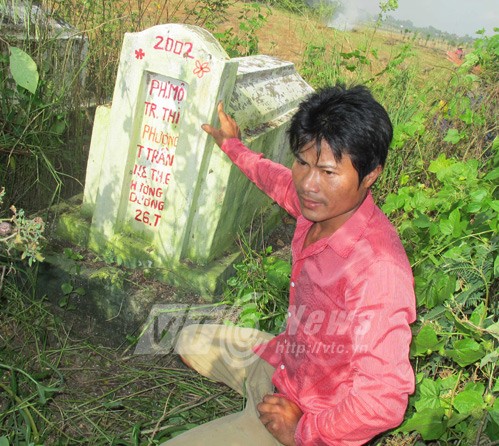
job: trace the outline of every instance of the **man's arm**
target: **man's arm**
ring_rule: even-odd
[[[262,153],[253,152],[240,141],[241,132],[235,120],[224,112],[223,105],[220,101],[218,108],[218,114],[220,122],[220,129],[216,128],[207,124],[202,125],[203,130],[212,136],[218,145],[248,178],[251,181],[260,189],[276,202],[290,214],[296,218],[300,215],[299,201],[292,180],[290,169],[280,164],[264,158]]]

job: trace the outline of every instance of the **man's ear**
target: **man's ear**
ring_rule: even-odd
[[[365,188],[370,188],[375,182],[381,173],[383,169],[382,165],[378,165],[375,169],[373,169],[370,173],[366,175],[362,181],[363,184]]]

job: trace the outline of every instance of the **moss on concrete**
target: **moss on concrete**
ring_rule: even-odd
[[[74,207],[63,213],[57,218],[56,228],[54,234],[56,238],[66,241],[78,246],[86,247],[88,243],[90,226],[90,221],[81,215],[76,207]]]
[[[191,290],[199,294],[207,301],[213,301],[216,296],[221,294],[226,279],[232,274],[233,270],[232,266],[241,256],[240,252],[227,255],[223,258],[203,266],[192,264],[178,264],[171,268],[148,268],[144,270],[145,276],[153,280],[159,280],[173,285],[182,289]]]
[[[121,292],[125,291],[125,272],[118,268],[111,266],[104,266],[106,267],[101,267],[95,270],[89,269],[87,267],[86,271],[85,271],[89,281],[95,281],[103,286],[106,291],[113,292]]]

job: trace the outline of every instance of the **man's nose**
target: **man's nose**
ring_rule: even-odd
[[[305,192],[318,192],[319,190],[319,172],[315,169],[314,168],[310,168],[304,176],[302,182],[302,187]]]

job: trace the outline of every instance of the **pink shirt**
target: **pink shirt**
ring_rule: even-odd
[[[297,220],[292,246],[293,261],[287,325],[285,331],[268,342],[255,348],[256,353],[276,368],[272,381],[281,394],[296,403],[304,413],[297,427],[295,438],[297,445],[361,445],[380,433],[402,423],[409,396],[414,391],[414,374],[409,361],[411,334],[409,324],[415,320],[415,302],[412,271],[406,255],[395,229],[374,202],[370,193],[351,218],[331,236],[320,240],[303,249],[306,235],[313,223],[302,216],[290,169],[266,159],[259,153],[252,152],[236,139],[230,139],[221,148],[246,176]]]

